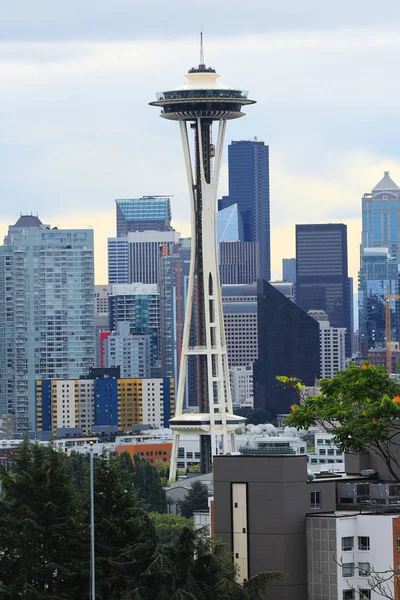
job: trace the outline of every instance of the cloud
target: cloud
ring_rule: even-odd
[[[96,3],[93,31],[83,34],[89,1],[82,8],[82,23],[78,26],[70,5],[66,5],[63,36],[51,10],[35,31],[40,42],[0,43],[0,76],[3,82],[0,103],[0,159],[2,164],[0,225],[15,222],[20,211],[38,211],[42,220],[63,226],[94,226],[96,241],[96,268],[100,283],[105,281],[106,236],[114,234],[114,198],[173,193],[172,206],[175,227],[187,236],[189,219],[188,193],[177,125],[160,119],[157,110],[147,105],[156,91],[180,84],[186,71],[197,59],[197,38],[178,21],[174,35],[159,35],[156,7],[154,28],[148,27],[128,41],[123,31],[115,41],[112,18],[110,35],[99,35],[103,42],[93,41],[97,21],[110,18],[110,5]],[[326,3],[310,3],[307,20],[294,3],[285,2],[280,10],[273,10],[268,34],[255,27],[253,34],[245,20],[230,31],[228,26],[206,39],[206,58],[220,70],[222,83],[243,85],[259,103],[248,108],[246,117],[228,125],[227,141],[257,136],[271,146],[271,207],[273,271],[280,274],[280,260],[294,245],[294,223],[337,221],[349,223],[350,272],[357,275],[360,231],[361,196],[381,178],[383,170],[390,170],[395,181],[400,181],[397,102],[400,92],[400,81],[394,76],[400,57],[400,43],[395,26],[399,7],[395,6],[390,22],[377,18],[373,27],[354,27],[356,2],[348,4],[349,18],[345,28],[339,17],[345,3],[335,3],[339,13],[326,28],[320,7]],[[15,37],[29,14],[10,9],[5,17]],[[134,3],[117,2],[112,11],[126,17]],[[251,19],[258,22],[271,3],[258,3]],[[220,195],[227,192],[227,166],[225,161],[221,176]],[[49,38],[52,23],[56,25],[54,36],[69,37],[67,41],[43,42]],[[222,1],[213,3],[218,14],[228,6]],[[283,11],[290,8],[291,20],[283,21]],[[47,2],[39,2],[38,20]],[[317,13],[312,17],[311,4]],[[377,8],[368,18],[378,14]]]

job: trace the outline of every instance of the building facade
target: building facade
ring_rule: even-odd
[[[257,311],[258,315],[258,357],[254,365],[254,404],[256,408],[263,408],[272,414],[286,414],[290,412],[290,405],[296,401],[296,397],[293,391],[278,383],[276,376],[298,377],[306,386],[314,386],[320,370],[319,323],[271,285],[261,280],[258,284]]]
[[[160,260],[163,252],[167,254],[180,239],[180,234],[174,231],[143,231],[141,232],[131,232],[128,234],[129,254],[129,283],[157,284],[159,281]]]
[[[389,172],[385,171],[384,176],[374,188],[371,193],[364,194],[362,201],[362,237],[361,250],[368,248],[379,247],[388,249],[389,253],[396,258],[398,263],[400,260],[400,239],[399,235],[400,227],[400,189],[389,176]]]
[[[363,350],[363,354],[370,349],[383,349],[386,345],[386,328],[385,295],[397,295],[399,291],[399,265],[397,257],[390,254],[387,248],[375,247],[373,248],[363,248],[361,254],[361,264],[359,274],[358,300],[359,304],[359,343]],[[399,340],[399,302],[394,299],[390,299],[392,340]]]
[[[318,321],[320,330],[320,372],[319,376],[321,379],[326,378],[333,378],[337,372],[346,370],[345,337],[346,329],[331,327],[327,315],[324,311],[309,311],[308,314]]]
[[[243,241],[252,242],[258,242],[260,257],[260,274],[261,278],[269,281],[271,277],[270,264],[270,200],[269,177],[269,148],[264,142],[256,140],[250,141],[233,141],[228,147],[229,191],[229,196],[222,198],[219,205],[223,208],[233,204],[237,204],[243,221]]]
[[[119,199],[115,200],[116,206],[116,219],[117,237],[125,237],[129,232],[146,231],[169,231],[173,230],[171,226],[171,212],[170,197],[158,196],[145,196],[145,197],[134,199]]]
[[[282,280],[285,282],[290,282],[294,284],[296,283],[296,258],[282,258]]]
[[[121,238],[108,238],[107,242],[108,246],[108,280],[109,284],[122,284],[129,283],[129,246],[127,237]]]
[[[151,334],[138,334],[134,335],[130,333],[131,330],[130,323],[125,321],[121,321],[117,323],[117,329],[104,339],[104,368],[120,367],[122,378],[149,378],[151,375]]]
[[[110,308],[109,317],[109,330],[117,332],[119,322],[130,323],[130,335],[149,335],[151,340],[151,350],[150,365],[151,369],[159,368],[160,352],[160,296],[157,284],[144,284],[134,283],[126,285],[113,285],[112,289],[112,293],[109,297],[109,304]]]
[[[120,430],[130,430],[134,424],[148,424],[155,428],[168,427],[168,422],[174,413],[175,391],[173,379],[145,378],[96,377],[91,379],[71,380],[37,380],[36,385],[36,431],[51,431],[55,433],[57,429],[68,429],[79,428],[89,435],[95,426],[116,427]]]
[[[256,282],[260,277],[259,248],[259,242],[229,241],[222,241],[219,245],[219,267],[221,284],[251,284]]]
[[[232,204],[226,208],[218,211],[216,220],[217,238],[217,244],[227,241],[238,241],[243,239],[243,224],[241,215],[237,204]]]
[[[0,250],[0,406],[2,414],[16,415],[17,431],[24,432],[35,425],[35,380],[45,378],[74,378],[89,370],[95,363],[93,231],[51,228],[32,215],[22,216],[10,229]]]
[[[346,327],[346,355],[351,357],[352,337],[353,333],[351,329],[351,311],[349,305],[349,293],[347,243],[347,226],[343,224],[314,224],[310,225],[296,225],[296,301],[300,308],[307,312],[311,310],[324,310],[328,315],[332,327]]]
[[[253,395],[253,364],[245,366],[232,366],[230,369],[230,377],[232,400],[233,405],[240,406],[253,407],[254,402]]]

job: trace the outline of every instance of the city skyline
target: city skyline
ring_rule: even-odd
[[[0,230],[3,234],[20,212],[38,212],[43,219],[63,227],[93,227],[96,234],[96,281],[106,283],[106,238],[115,236],[113,215],[114,199],[152,194],[176,194],[171,200],[174,227],[186,236],[189,229],[186,183],[182,174],[183,157],[172,127],[161,129],[146,104],[153,89],[154,71],[160,70],[160,84],[171,81],[197,57],[197,31],[189,23],[198,6],[196,2],[172,24],[152,6],[150,19],[148,7],[137,8],[124,1],[116,2],[120,12],[105,6],[100,10],[90,3],[80,10],[80,20],[74,13],[74,3],[63,8],[63,20],[42,1],[33,10],[27,5],[19,15],[11,5],[4,12],[7,34],[3,36],[0,70],[5,91],[0,104],[3,114],[1,149],[5,170],[0,189],[5,200],[0,216]],[[205,29],[206,60],[230,78],[240,72],[245,85],[262,99],[246,122],[233,124],[226,141],[258,138],[270,146],[272,263],[272,279],[280,274],[281,257],[293,255],[295,222],[345,222],[349,232],[350,275],[356,278],[361,226],[361,197],[389,170],[395,181],[399,179],[400,152],[396,145],[397,81],[391,75],[400,53],[400,46],[395,29],[400,17],[400,9],[391,1],[391,11],[355,2],[350,7],[340,3],[334,10],[312,2],[298,12],[268,3],[254,2],[254,11],[244,11],[239,6],[227,16],[220,1],[213,6],[214,19]],[[218,196],[227,194],[227,162],[225,157]],[[372,81],[379,81],[379,93],[364,95]],[[262,15],[268,15],[268,33],[264,29]],[[90,18],[91,28],[84,27]],[[146,27],[135,26],[146,21]]]

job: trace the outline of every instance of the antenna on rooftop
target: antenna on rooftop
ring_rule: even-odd
[[[201,30],[200,35],[200,63],[198,64],[202,65],[205,64],[204,59],[203,41],[203,33]]]

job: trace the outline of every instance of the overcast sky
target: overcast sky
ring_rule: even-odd
[[[349,229],[350,273],[356,278],[359,260],[361,196],[375,185],[386,169],[400,186],[399,104],[400,4],[397,0],[376,2],[371,0],[252,0],[153,1],[57,0],[0,0],[0,133],[1,195],[0,234],[24,212],[38,212],[42,221],[54,225],[95,228],[97,283],[107,281],[106,238],[115,234],[114,198],[171,193],[174,227],[187,236],[189,215],[185,174],[177,125],[158,118],[158,109],[148,106],[156,91],[182,84],[185,71],[198,62],[198,32],[204,30],[206,62],[222,74],[219,82],[248,90],[258,104],[247,108],[247,117],[228,123],[227,141],[257,137],[270,145],[272,252],[273,277],[281,278],[281,257],[294,256],[294,224],[309,222],[346,222]],[[227,192],[227,164],[221,176],[220,195]]]

